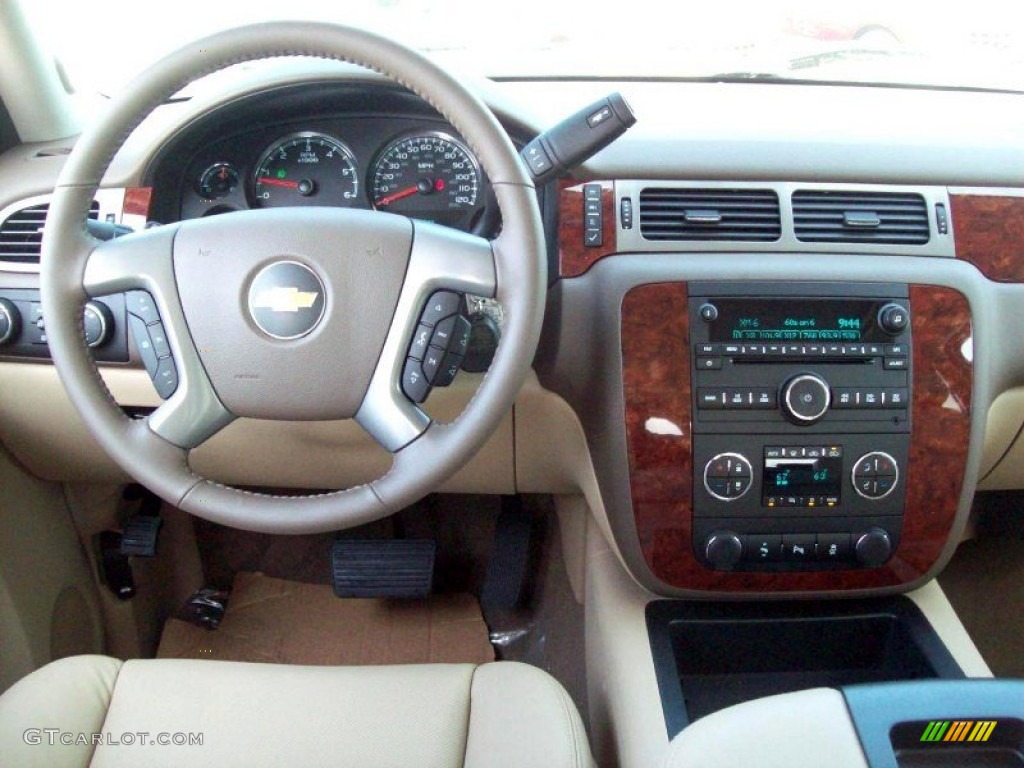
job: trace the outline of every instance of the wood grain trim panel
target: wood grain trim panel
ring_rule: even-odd
[[[124,215],[136,215],[148,218],[151,206],[153,190],[151,187],[129,187],[125,191],[122,213]]]
[[[989,279],[1002,282],[1024,282],[1024,198],[994,195],[957,195],[950,196],[957,257],[974,265]]]
[[[559,182],[558,216],[559,275],[564,278],[581,276],[597,261],[615,252],[616,232],[614,184],[609,181],[590,181],[586,184],[600,184],[602,188],[602,245],[598,247],[589,247],[584,244],[584,210],[583,191],[584,183],[563,180]]]
[[[914,339],[914,371],[913,431],[907,473],[906,512],[901,543],[893,558],[882,568],[810,573],[731,573],[706,569],[692,553],[692,424],[686,283],[664,283],[635,287],[624,296],[621,316],[625,420],[632,503],[638,538],[645,560],[658,580],[671,587],[714,592],[761,592],[830,591],[889,587],[910,582],[927,572],[938,559],[953,527],[963,482],[970,425],[973,369],[961,350],[972,335],[969,307],[963,295],[952,289],[928,286],[911,286],[910,297]]]

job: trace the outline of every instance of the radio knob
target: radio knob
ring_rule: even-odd
[[[705,554],[708,561],[718,570],[729,570],[740,561],[743,551],[743,543],[739,536],[731,531],[719,531],[711,534],[706,541]]]
[[[880,328],[886,333],[892,336],[896,336],[903,332],[907,327],[909,323],[909,316],[907,310],[903,307],[894,303],[890,303],[885,305],[879,310],[878,321]]]
[[[14,303],[7,299],[0,298],[0,345],[5,345],[16,339],[20,330],[20,326],[21,318],[20,313]]]
[[[857,560],[863,565],[869,567],[878,567],[888,561],[892,553],[892,547],[889,535],[884,529],[875,527],[858,536],[855,543],[854,550]]]
[[[826,381],[816,374],[804,373],[793,377],[782,385],[780,400],[784,414],[793,422],[802,425],[809,425],[821,419],[829,409],[831,396],[830,389]]]

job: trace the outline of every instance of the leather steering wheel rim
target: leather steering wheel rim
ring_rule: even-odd
[[[173,505],[205,519],[238,528],[271,533],[313,533],[350,527],[387,516],[429,493],[469,459],[507,413],[529,371],[541,331],[546,285],[544,236],[533,185],[503,128],[480,100],[430,60],[390,40],[362,30],[319,23],[277,22],[238,28],[210,36],[169,55],[140,76],[112,102],[108,113],[79,138],[54,191],[43,239],[40,284],[51,355],[68,396],[97,441],[126,472]],[[173,397],[147,419],[129,419],[110,395],[83,341],[82,308],[91,296],[136,288],[150,289],[165,312],[186,329],[174,277],[174,244],[190,222],[164,226],[101,244],[91,238],[84,225],[91,200],[117,150],[147,115],[193,80],[237,63],[278,56],[310,56],[348,62],[379,72],[425,99],[452,124],[476,154],[493,187],[503,221],[501,235],[489,242],[415,223],[412,250],[449,253],[464,248],[469,255],[444,274],[445,260],[438,260],[440,274],[426,274],[434,264],[429,258],[415,261],[421,281],[410,287],[414,265],[410,263],[399,304],[423,300],[424,293],[451,284],[457,290],[488,283],[505,310],[503,336],[491,366],[464,412],[451,424],[434,423],[396,399],[395,362],[383,358],[409,341],[391,342],[409,330],[393,318],[374,376],[387,381],[376,390],[386,407],[358,421],[393,453],[393,466],[383,477],[362,486],[315,496],[271,496],[222,485],[192,473],[187,461],[193,440],[175,438],[198,424],[196,446],[233,418],[211,388],[204,399],[196,394],[204,374],[189,333],[171,341],[183,377],[195,379],[190,396]],[[481,267],[484,252],[492,259],[492,266]],[[158,287],[156,275],[171,275]]]

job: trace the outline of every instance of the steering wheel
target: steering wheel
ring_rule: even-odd
[[[531,366],[543,318],[545,290],[544,237],[533,186],[508,136],[485,105],[432,61],[392,41],[358,29],[317,23],[286,22],[251,25],[213,35],[168,56],[139,77],[77,142],[55,188],[45,228],[41,260],[41,291],[51,354],[68,396],[100,444],[123,469],[168,502],[202,518],[238,528],[271,533],[310,533],[346,528],[389,515],[429,493],[467,461],[508,411]],[[166,225],[101,243],[90,236],[84,224],[91,201],[116,151],[149,113],[191,81],[236,63],[277,56],[311,56],[349,62],[377,71],[424,98],[457,129],[479,159],[492,184],[502,218],[501,234],[493,241],[387,213],[351,209],[289,208],[240,212]],[[315,496],[273,496],[221,485],[191,472],[187,454],[237,417],[285,420],[355,419],[394,459],[388,473],[366,485]],[[497,298],[504,307],[504,333],[489,371],[463,413],[451,424],[435,423],[403,393],[401,379],[417,324],[438,290]],[[172,395],[145,419],[128,418],[108,392],[83,341],[83,305],[90,297],[137,291],[151,322],[162,322],[178,384]]]

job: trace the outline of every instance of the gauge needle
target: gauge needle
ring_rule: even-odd
[[[299,182],[295,181],[284,180],[267,177],[260,177],[256,180],[260,183],[264,184],[289,188],[296,189],[299,187]]]
[[[415,194],[420,191],[418,185],[416,185],[405,189],[383,198],[377,201],[377,206],[386,206],[396,201]]]

